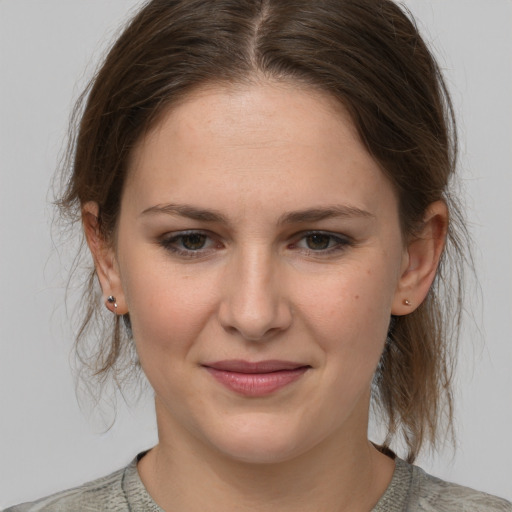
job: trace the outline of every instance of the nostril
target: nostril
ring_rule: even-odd
[[[241,255],[236,265],[230,268],[231,272],[225,278],[221,292],[223,295],[219,303],[218,316],[219,322],[225,331],[231,335],[236,334],[247,341],[263,341],[273,337],[278,333],[288,328],[291,321],[291,314],[284,288],[278,284],[280,280],[273,278],[275,267],[267,256],[247,254],[245,256]]]
[[[263,317],[245,317],[242,315],[233,314],[221,316],[220,323],[225,332],[229,334],[238,336],[248,341],[258,342],[259,341],[266,341],[274,337],[279,333],[287,329],[289,322],[279,318],[279,314],[276,313],[271,316]]]

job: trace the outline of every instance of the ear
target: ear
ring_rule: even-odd
[[[448,225],[448,210],[445,201],[435,201],[427,209],[420,232],[415,234],[406,247],[400,276],[392,307],[392,314],[397,316],[409,314],[416,309],[424,300],[434,279],[445,244]]]
[[[84,231],[89,249],[93,257],[97,275],[99,280],[103,295],[104,302],[107,308],[114,313],[122,315],[128,312],[122,287],[119,270],[114,249],[110,241],[105,240],[100,228],[98,216],[99,210],[97,203],[93,202],[87,202],[82,207],[82,220]],[[109,303],[106,298],[110,296],[115,297],[116,309],[113,303]]]

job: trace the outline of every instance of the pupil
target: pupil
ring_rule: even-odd
[[[201,234],[192,234],[190,235],[185,235],[182,239],[182,243],[185,248],[189,250],[197,250],[203,248],[206,240],[206,236]]]
[[[307,244],[310,249],[317,250],[321,250],[329,248],[330,239],[330,235],[319,234],[315,234],[307,236]]]

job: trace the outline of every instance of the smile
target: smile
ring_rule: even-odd
[[[261,397],[271,394],[284,387],[294,382],[302,377],[307,370],[312,367],[293,362],[272,360],[257,362],[250,362],[239,360],[226,360],[203,365],[204,368],[220,383],[232,391],[245,396],[252,397]]]

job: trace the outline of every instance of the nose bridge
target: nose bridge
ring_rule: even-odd
[[[248,340],[255,340],[266,339],[270,334],[286,328],[291,320],[291,314],[286,301],[279,270],[279,259],[270,246],[263,243],[253,242],[245,244],[236,251],[226,273],[220,319],[224,328],[230,331],[235,331]]]

